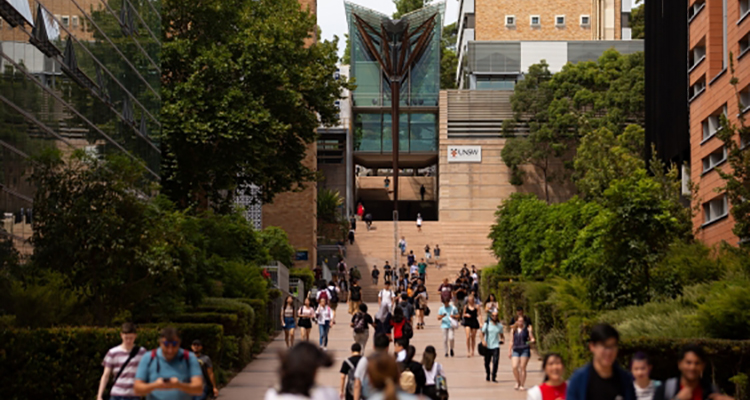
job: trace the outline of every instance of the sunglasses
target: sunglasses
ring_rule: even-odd
[[[176,340],[170,341],[165,340],[165,341],[160,342],[166,347],[178,347],[179,345],[179,341],[174,341]]]

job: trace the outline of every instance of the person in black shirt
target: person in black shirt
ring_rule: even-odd
[[[607,324],[598,324],[592,328],[589,343],[589,349],[593,355],[592,362],[576,371],[569,381],[566,400],[637,400],[633,383],[633,378],[631,374],[616,364],[619,340],[619,333],[611,326]]]
[[[392,279],[392,268],[389,263],[390,262],[386,261],[384,267],[383,265],[384,275],[384,279],[387,281],[391,281]]]
[[[370,332],[369,327],[371,326],[375,327],[373,318],[368,313],[368,308],[366,304],[362,303],[359,306],[358,311],[353,314],[350,325],[353,330],[353,340],[361,346],[361,354],[364,355]]]
[[[413,360],[416,353],[416,348],[412,345],[408,345],[406,359],[400,363],[399,370],[402,371],[409,370],[414,374],[416,383],[416,391],[412,394],[421,395],[426,382],[426,377],[424,369],[421,363]]]
[[[362,349],[359,343],[354,343],[351,347],[352,355],[344,361],[340,370],[341,376],[341,381],[340,396],[346,400],[354,400],[354,372],[358,363],[362,357],[361,353]]]
[[[377,286],[378,284],[378,283],[380,272],[377,267],[377,265],[374,265],[373,268],[371,275],[373,280],[373,284]]]

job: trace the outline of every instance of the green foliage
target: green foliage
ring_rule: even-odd
[[[555,311],[567,316],[574,315],[582,315],[590,313],[594,308],[594,302],[590,295],[590,283],[585,279],[579,276],[573,276],[569,279],[556,278],[552,280],[553,290],[548,300],[555,305]]]
[[[87,322],[88,315],[81,312],[79,301],[80,292],[69,288],[65,279],[60,273],[48,272],[37,278],[29,278],[26,283],[18,280],[11,281],[7,290],[0,292],[0,302],[2,311],[12,316],[12,325],[18,327],[26,327],[30,328],[45,327],[75,322]]]
[[[600,128],[585,135],[577,149],[574,162],[576,186],[587,200],[601,200],[605,191],[613,181],[624,176],[628,176],[645,167],[645,163],[643,159],[643,150],[645,143],[645,132],[642,127],[635,125],[629,125],[623,133],[616,137],[613,132],[604,127]]]
[[[718,280],[724,275],[726,268],[720,260],[716,258],[711,249],[699,242],[692,243],[676,242],[669,246],[669,249],[662,260],[656,265],[652,272],[652,284],[654,288],[654,298],[672,298],[682,293],[683,288],[691,285]]]
[[[201,305],[197,306],[197,311],[204,312],[214,312],[232,314],[236,314],[239,320],[237,321],[244,320],[249,327],[254,327],[256,317],[254,309],[249,305],[236,299],[218,298],[206,298]]]
[[[269,334],[273,329],[273,325],[269,319],[268,304],[265,300],[257,299],[237,299],[237,300],[249,305],[254,309],[256,318],[253,330],[253,336],[256,341],[256,346],[260,342],[268,340]]]
[[[290,278],[297,278],[303,281],[306,294],[304,293],[305,296],[312,288],[314,284],[314,274],[312,270],[308,268],[290,268]]]
[[[293,265],[295,252],[293,247],[290,243],[286,231],[278,227],[270,226],[260,232],[260,239],[263,247],[268,251],[271,261],[278,261],[287,266]]]
[[[750,292],[748,288],[750,281],[723,281],[712,284],[711,291],[708,295],[705,302],[698,307],[696,322],[706,330],[712,337],[732,339],[746,339],[750,337]]]
[[[520,194],[514,193],[499,206],[495,214],[496,222],[492,227],[489,237],[493,242],[492,248],[506,274],[520,274],[524,272],[522,258],[525,245],[535,246],[543,242],[543,233],[539,230],[544,224],[547,211],[546,204],[538,199],[532,194]]]
[[[165,316],[169,321],[179,323],[217,324],[222,326],[225,334],[228,335],[241,337],[250,333],[250,327],[247,319],[241,318],[237,315],[220,312],[196,312],[192,313],[187,313]]]
[[[392,0],[396,7],[396,12],[392,16],[393,19],[399,19],[405,14],[422,8],[432,0]]]
[[[298,189],[316,176],[303,162],[309,144],[314,142],[316,127],[336,123],[338,111],[334,103],[348,83],[335,78],[338,42],[320,41],[310,44],[316,23],[314,16],[301,8],[296,0],[213,0],[205,2],[188,2],[169,0],[163,3],[162,16],[167,23],[163,32],[162,69],[162,112],[164,160],[164,190],[182,209],[194,204],[201,210],[211,207],[224,214],[233,208],[232,198],[236,190],[255,184],[261,189],[260,201],[271,202],[276,194]]]
[[[443,28],[441,44],[440,75],[440,86],[441,90],[452,89],[456,89],[456,74],[458,63],[458,58],[456,53],[457,29],[457,22],[447,25]]]
[[[631,9],[630,18],[631,35],[632,39],[645,39],[645,8],[643,4],[643,0],[637,0],[636,2],[637,6]]]
[[[317,217],[324,222],[329,223],[336,223],[340,215],[340,208],[343,204],[344,199],[339,192],[324,188],[323,188],[318,191],[317,202]]]

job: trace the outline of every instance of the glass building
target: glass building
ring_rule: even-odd
[[[124,154],[142,162],[153,179],[159,180],[161,157],[159,142],[161,127],[159,119],[160,99],[161,6],[159,0],[0,0],[0,165],[0,207],[4,214],[2,233],[20,241],[30,236],[34,190],[27,181],[32,166],[28,159],[46,148],[57,148],[66,155],[79,148],[99,156],[112,153]]]
[[[422,167],[435,163],[431,156],[437,154],[438,126],[438,101],[440,86],[440,44],[445,7],[445,2],[437,2],[403,16],[401,20],[407,23],[409,32],[416,32],[408,49],[404,49],[405,54],[411,54],[417,46],[417,42],[425,36],[426,46],[421,54],[415,54],[415,59],[401,84],[399,127],[399,152],[415,156],[401,159],[408,163],[424,164],[411,166]],[[345,1],[345,6],[351,41],[351,74],[357,87],[352,93],[353,128],[355,157],[360,165],[372,164],[376,158],[384,168],[388,163],[381,157],[374,158],[369,156],[392,154],[391,90],[387,75],[366,42],[362,30],[357,27],[357,19],[376,29],[380,29],[391,18],[386,15]],[[365,32],[370,35],[372,44],[377,52],[383,52],[381,37]],[[435,22],[431,30],[418,31],[420,27],[432,17]]]

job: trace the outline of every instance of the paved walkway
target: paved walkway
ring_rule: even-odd
[[[437,349],[438,355],[437,361],[443,365],[448,383],[451,399],[490,400],[519,400],[526,399],[526,393],[513,390],[514,383],[506,346],[501,347],[500,364],[497,383],[486,382],[483,362],[483,358],[477,355],[473,358],[467,358],[465,335],[460,329],[456,331],[456,346],[455,357],[447,359],[443,357],[442,335],[436,318],[439,305],[435,303],[429,305],[433,312],[426,320],[426,330],[416,330],[412,343],[417,349],[416,360],[421,360],[421,353],[427,345],[432,345]],[[277,384],[278,355],[285,347],[283,334],[276,337],[274,341],[251,363],[230,382],[220,393],[219,400],[248,400],[263,399],[266,389]],[[334,353],[336,361],[334,367],[319,371],[318,384],[335,387],[338,391],[340,383],[339,369],[344,358],[349,356],[349,348],[353,342],[351,329],[348,325],[351,317],[346,313],[346,309],[342,304],[336,317],[336,324],[331,330],[329,336],[329,351]],[[534,355],[528,369],[529,375],[527,381],[528,388],[542,381],[541,364]],[[318,342],[318,328],[314,325],[311,341]],[[368,352],[372,347],[372,337],[368,342]],[[370,310],[376,309],[376,305],[368,305]]]

